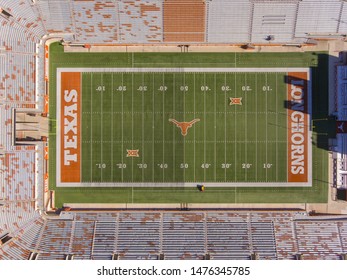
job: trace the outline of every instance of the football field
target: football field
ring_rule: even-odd
[[[307,68],[140,68],[84,68],[80,69],[62,68],[58,70],[58,91],[62,98],[57,97],[58,127],[57,163],[58,186],[165,186],[195,186],[199,184],[222,187],[235,186],[307,186],[311,185],[311,158],[309,109],[310,105],[309,72]]]

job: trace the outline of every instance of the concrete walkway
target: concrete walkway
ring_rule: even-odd
[[[256,53],[261,52],[297,52],[320,51],[327,51],[329,43],[328,41],[318,41],[316,45],[304,45],[300,47],[294,46],[274,46],[270,45],[254,46],[254,48],[245,49],[240,46],[242,45],[190,45],[187,52],[247,52],[245,53],[254,52]],[[67,52],[182,52],[180,46],[176,45],[125,45],[103,46],[99,45],[95,46],[92,45],[90,49],[86,48],[82,46],[70,46],[68,45],[64,46],[64,51]]]

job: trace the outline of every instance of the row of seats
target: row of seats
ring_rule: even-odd
[[[3,81],[6,94],[6,100],[14,103],[18,103],[35,104],[35,59],[36,59],[34,54],[27,54],[7,53],[6,66],[5,72],[2,79]]]
[[[162,27],[162,20],[163,16],[162,1],[144,0],[146,1],[121,1],[117,2],[117,7],[119,18],[119,41],[123,42],[134,43],[138,42],[159,43],[162,41],[163,28]]]
[[[14,15],[10,22],[27,29],[27,33],[32,33],[33,38],[37,40],[45,34],[73,34],[75,43],[115,44],[120,43],[168,43],[191,42],[220,43],[265,43],[269,41],[276,43],[288,43],[303,42],[308,34],[323,36],[347,33],[347,23],[343,20],[347,15],[347,2],[339,0],[324,1],[318,0],[306,0],[300,1],[292,0],[283,2],[238,0],[234,1],[222,0],[205,1],[201,0],[160,0],[74,1],[44,0],[33,2],[29,0],[7,1],[1,0],[0,6]]]
[[[42,46],[39,48],[40,43],[42,38],[47,32],[44,27],[38,5],[36,5],[31,1],[26,0],[10,1],[0,0],[0,7],[7,12],[9,16],[4,15],[0,16],[0,75],[0,102],[8,102],[19,108],[39,108],[40,99],[44,94],[44,87],[36,80],[44,74],[38,72],[44,72],[44,64],[38,62],[43,60],[44,56]]]
[[[33,33],[38,40],[42,38],[46,33],[44,26],[41,19],[41,15],[37,6],[33,1],[29,0],[18,0],[12,1],[4,0],[0,0],[0,7],[11,15],[8,19],[9,21],[13,21],[24,28],[26,32]]]
[[[116,15],[116,10],[115,3],[111,2],[97,1],[86,2],[76,1],[72,1],[72,12],[74,21],[75,35],[78,42],[84,42],[93,43],[95,42],[110,43],[118,40],[118,21]]]
[[[277,3],[277,5],[271,5],[267,2],[261,2],[254,5],[253,10],[253,16],[251,34],[251,41],[258,42],[263,42],[266,37],[273,34],[273,37],[268,39],[277,42],[288,42],[292,41],[294,36],[293,32],[297,14],[297,2],[292,2],[282,1],[285,3]]]
[[[206,246],[205,242],[206,230],[203,222],[204,220],[204,215],[199,213],[185,213],[181,214],[177,213],[164,213],[162,219],[162,225],[161,223],[162,231],[161,235],[162,243],[161,251],[165,253],[165,259],[200,259],[204,254]]]
[[[73,15],[71,11],[72,9],[72,1],[56,1],[39,1],[37,7],[42,20],[43,25],[47,33],[51,34],[60,33],[71,33],[75,32],[73,20]]]
[[[163,27],[164,31],[163,36],[163,42],[205,42],[206,8],[206,2],[199,0],[165,0],[163,7]]]
[[[68,220],[63,212],[60,219],[45,219],[38,217],[32,217],[31,222],[24,226],[16,239],[16,251],[19,245],[39,254],[39,259],[59,259],[72,254],[75,259],[112,259],[116,253],[118,259],[157,259],[160,253],[164,254],[165,259],[203,259],[208,252],[211,259],[292,259],[297,254],[301,254],[303,259],[339,259],[340,255],[346,253],[347,229],[347,219],[329,217],[324,219],[311,217],[295,212],[252,212],[248,213],[228,212],[224,213],[206,212],[141,212],[86,213],[71,213]],[[6,250],[9,255],[13,247],[9,246],[2,246],[2,250]]]
[[[298,247],[299,252],[302,252],[303,258],[312,259],[319,259],[322,255],[326,259],[338,259],[337,253],[342,253],[343,251],[341,239],[339,232],[338,223],[334,222],[318,222],[314,223],[307,221],[297,221],[295,224]]]
[[[39,213],[33,210],[33,202],[8,202],[3,205],[0,204],[0,237],[4,236],[4,235],[8,234],[12,235],[21,231],[23,227],[27,224],[31,224],[33,220],[39,216]]]
[[[318,33],[326,34],[333,33],[341,33],[346,32],[347,23],[343,21],[344,16],[346,16],[346,10],[347,4],[343,1],[326,1],[308,0],[306,1],[300,1],[298,4],[297,20],[296,24],[295,35],[299,37],[305,37],[309,33],[313,34]]]
[[[34,198],[35,194],[35,178],[34,176],[36,171],[35,166],[35,149],[32,145],[32,149],[29,153],[29,150],[10,153],[6,153],[0,157],[0,167],[2,171],[2,179],[0,192],[0,196],[7,201],[28,201]]]
[[[207,7],[208,11],[207,24],[206,40],[209,42],[218,42],[222,43],[237,42],[251,42],[250,33],[250,17],[252,5],[249,1],[239,0],[234,1],[222,0],[215,0],[209,2]]]
[[[13,123],[12,117],[13,117],[12,113],[12,109],[10,104],[0,104],[0,117],[1,123],[0,144],[0,149],[1,149],[5,150],[10,149],[12,141],[11,142],[12,130],[12,121]],[[1,172],[0,177],[1,179],[3,175]],[[0,159],[2,158],[0,155]]]
[[[296,245],[295,232],[293,220],[293,216],[289,213],[284,213],[280,217],[279,215],[273,218],[273,226],[275,234],[277,247],[277,251],[278,259],[293,259],[293,252],[298,252],[298,249]]]
[[[14,1],[0,0],[0,8],[6,11],[6,14],[2,13],[0,17],[0,118],[1,122],[0,145],[0,167],[1,171],[0,178],[0,197],[4,202],[0,207],[0,235],[16,236],[20,232],[26,231],[26,235],[22,235],[23,239],[18,239],[1,247],[5,258],[27,258],[30,252],[27,248],[32,248],[39,240],[29,241],[36,238],[43,225],[42,222],[37,222],[40,218],[40,214],[36,211],[37,195],[41,196],[38,201],[42,201],[42,192],[37,192],[38,181],[41,170],[36,170],[43,165],[37,165],[39,158],[35,146],[14,146],[14,115],[16,109],[29,109],[42,108],[44,89],[43,85],[37,81],[37,77],[43,77],[44,64],[38,63],[40,59],[43,63],[43,49],[38,48],[41,39],[47,32],[44,27],[38,7],[33,1],[23,0]],[[10,246],[7,255],[6,246]]]
[[[25,260],[29,259],[31,251],[20,243],[20,241],[16,240],[15,240],[11,242],[8,242],[1,247],[0,250],[0,259],[3,260]]]
[[[341,238],[342,247],[342,251],[346,252],[347,250],[347,223],[343,222],[338,222],[338,226],[339,234]]]
[[[33,34],[29,32],[27,28],[22,26],[15,21],[13,21],[0,17],[0,26],[1,30],[0,37],[0,48],[7,51],[22,53],[35,53],[35,46],[37,39]]]

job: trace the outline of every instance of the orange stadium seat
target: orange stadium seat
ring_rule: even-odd
[[[168,0],[164,2],[163,12],[164,38],[163,42],[205,42],[205,36],[206,6],[205,1],[199,0]]]

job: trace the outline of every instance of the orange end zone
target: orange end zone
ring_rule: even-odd
[[[308,182],[308,172],[309,168],[308,163],[308,141],[309,143],[308,134],[309,123],[308,104],[308,76],[307,72],[289,72],[287,79],[287,93],[288,113],[287,117],[288,127],[288,132],[287,136],[288,142],[288,182]]]
[[[61,75],[61,91],[60,95],[61,101],[61,117],[60,121],[61,125],[60,142],[61,147],[60,148],[61,158],[60,162],[61,174],[61,182],[81,182],[81,176],[80,169],[81,163],[81,135],[80,131],[81,121],[80,115],[81,99],[81,73],[77,72],[63,72]]]

